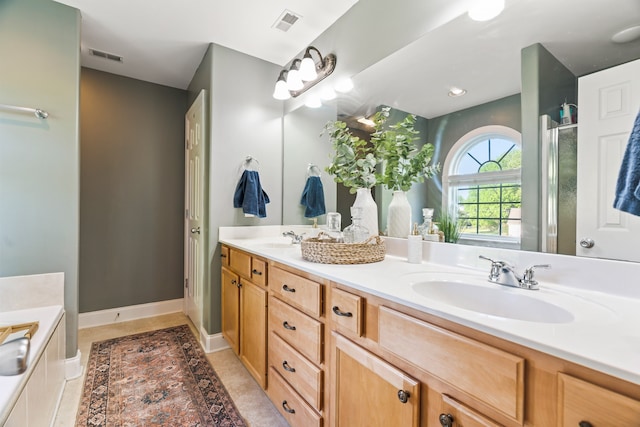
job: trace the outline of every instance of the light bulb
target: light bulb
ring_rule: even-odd
[[[354,86],[353,81],[349,78],[344,78],[340,80],[339,80],[334,87],[334,89],[338,92],[342,93],[346,93],[352,90]]]
[[[280,100],[286,100],[290,98],[291,96],[289,90],[287,89],[287,85],[285,81],[281,79],[279,79],[276,83],[273,95],[274,98]]]
[[[315,64],[312,58],[309,56],[303,58],[299,70],[299,75],[302,81],[314,81],[317,77],[317,73]]]
[[[287,80],[286,84],[289,91],[297,91],[303,88],[304,84],[299,75],[299,71],[295,69],[290,69],[287,75]]]

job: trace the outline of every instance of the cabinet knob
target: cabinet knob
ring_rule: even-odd
[[[238,286],[237,285],[238,282],[234,279],[232,279],[231,282],[231,284]]]
[[[578,425],[580,426],[578,427],[593,427],[591,423],[587,421],[580,421]]]
[[[453,422],[454,420],[452,415],[443,413],[439,415],[439,421],[442,427],[451,427],[453,426]]]
[[[296,292],[295,288],[291,288],[287,286],[289,285],[283,284],[282,288],[284,291],[293,293]]]
[[[285,411],[291,414],[295,414],[295,410],[289,407],[287,402],[285,399],[282,403],[282,406]]]
[[[258,269],[254,269],[252,270],[252,274],[253,274],[261,276],[263,274],[262,272],[257,270]]]
[[[227,255],[223,253],[219,255],[221,256],[219,257],[223,258],[227,258]]]
[[[398,390],[397,396],[401,403],[407,403],[408,400],[410,396],[410,393],[404,390]]]
[[[336,315],[346,317],[351,317],[353,316],[351,312],[344,312],[340,310],[338,306],[333,306],[332,310]]]

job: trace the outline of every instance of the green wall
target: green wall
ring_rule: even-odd
[[[67,336],[67,357],[76,356],[77,348],[79,214],[79,153],[78,120],[80,32],[80,15],[77,10],[49,0],[1,0],[0,6],[0,104],[42,108],[50,113],[49,118],[42,121],[28,114],[17,114],[0,111],[0,277],[53,272],[65,272],[65,300]]]
[[[184,164],[184,116],[187,106],[187,91],[146,82],[82,67],[80,100],[81,110],[80,273],[79,312],[85,312],[183,298]]]

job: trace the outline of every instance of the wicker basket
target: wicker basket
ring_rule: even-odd
[[[339,243],[336,239],[330,238],[322,232],[318,237],[305,239],[301,243],[302,258],[312,262],[328,264],[359,264],[379,262],[384,259],[386,250],[384,240],[379,236],[372,236],[366,241],[362,243]]]

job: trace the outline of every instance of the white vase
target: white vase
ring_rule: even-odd
[[[358,188],[356,194],[356,198],[353,207],[362,207],[362,216],[361,225],[368,229],[370,235],[375,236],[379,234],[378,221],[378,207],[372,196],[371,188]]]
[[[391,237],[400,237],[405,238],[410,235],[411,229],[411,207],[407,198],[406,192],[402,191],[394,191],[392,199],[388,207],[387,220],[387,235]]]

